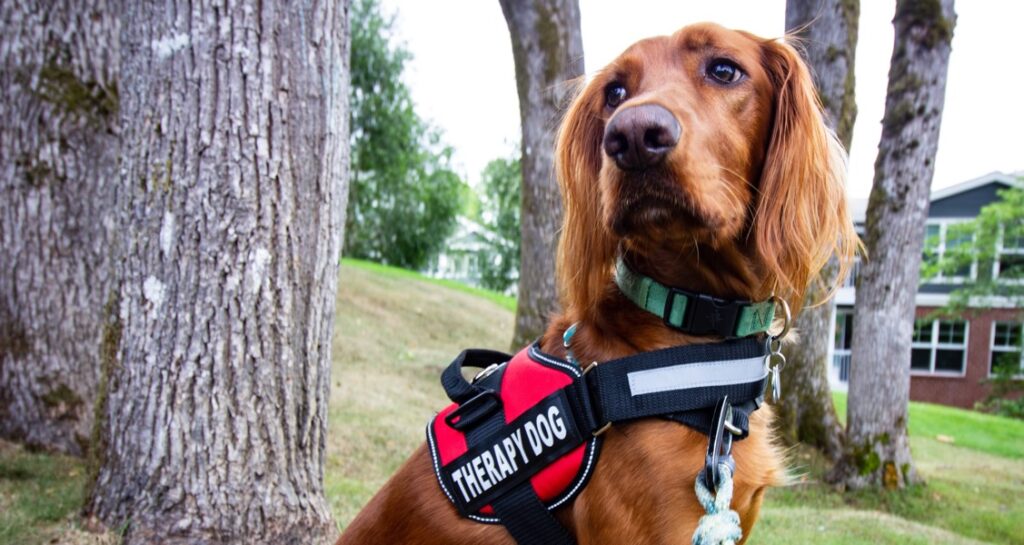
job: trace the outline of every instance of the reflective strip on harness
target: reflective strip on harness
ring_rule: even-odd
[[[631,396],[671,391],[752,382],[765,379],[768,373],[763,357],[759,355],[752,358],[713,362],[684,364],[627,373],[627,378]]]

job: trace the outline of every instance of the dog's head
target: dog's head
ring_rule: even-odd
[[[618,248],[642,254],[658,247],[662,255],[709,252],[728,256],[726,266],[741,269],[756,282],[744,296],[763,299],[774,293],[798,308],[808,284],[833,253],[845,267],[858,244],[846,208],[844,191],[845,153],[825,124],[808,68],[790,45],[709,24],[687,26],[673,35],[646,39],[633,45],[592,79],[577,97],[563,122],[558,143],[558,172],[565,202],[565,222],[560,242],[559,273],[565,308],[582,312],[592,307],[606,287]]]

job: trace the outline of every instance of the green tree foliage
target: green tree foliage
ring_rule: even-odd
[[[936,254],[938,243],[934,236],[926,240],[923,273],[925,280],[938,276],[967,276],[973,267],[977,271],[974,279],[959,286],[951,295],[949,311],[961,313],[970,307],[987,307],[999,299],[1012,299],[1017,307],[1024,307],[1024,184],[1022,187],[1005,189],[999,192],[1000,199],[982,208],[975,220],[952,225],[948,228],[945,247],[940,259]]]
[[[974,220],[950,226],[946,236],[945,250],[940,257],[937,253],[938,241],[932,236],[926,242],[924,275],[926,279],[938,276],[969,276],[973,267],[976,273],[973,278],[952,291],[949,304],[939,312],[950,315],[964,315],[972,309],[985,308],[1009,302],[1012,307],[1018,309],[1017,322],[1024,318],[1024,290],[1024,183],[1019,187],[999,191],[1000,200],[985,206]],[[1020,353],[1007,352],[995,363],[994,376],[987,381],[993,386],[990,396],[979,404],[979,408],[1012,417],[1024,418],[1024,398],[1014,399],[1014,392],[1024,391],[1024,383],[1017,378],[1022,372]],[[1018,327],[1010,333],[1012,341],[1019,345],[1024,337]]]
[[[482,173],[482,183],[481,214],[484,226],[496,235],[487,251],[479,259],[482,286],[499,291],[506,291],[517,280],[520,258],[520,221],[522,173],[519,157],[495,159],[489,162]]]
[[[351,22],[352,41],[350,106],[351,118],[352,172],[346,226],[345,255],[420,270],[438,252],[454,227],[462,196],[463,183],[450,167],[452,149],[441,142],[440,134],[416,115],[408,87],[401,80],[405,64],[411,57],[410,53],[392,40],[393,18],[384,18],[376,0],[355,0],[352,5]]]

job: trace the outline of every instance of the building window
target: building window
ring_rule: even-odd
[[[968,334],[968,325],[965,321],[927,320],[917,320],[915,324],[912,342],[911,371],[917,373],[956,374],[964,375],[966,363],[966,350]]]
[[[840,382],[848,382],[851,357],[853,318],[852,309],[836,309],[836,316],[833,358],[833,365],[837,368]]]
[[[1024,326],[1019,322],[995,321],[993,325],[989,374],[993,375],[997,365],[1017,365],[1020,371],[1024,374],[1024,356],[1021,352],[1021,340],[1024,333]]]
[[[925,243],[922,257],[923,263],[934,265],[938,263],[947,252],[953,250],[962,245],[970,244],[973,240],[973,235],[962,228],[957,228],[957,224],[961,223],[965,220],[947,220],[945,221],[929,221],[926,225]],[[976,263],[963,266],[954,271],[941,271],[927,281],[933,283],[960,283],[976,277]]]
[[[1019,226],[1009,232],[1005,229],[1001,230],[1000,236],[998,241],[994,271],[994,277],[1003,280],[1024,281],[1024,235]]]

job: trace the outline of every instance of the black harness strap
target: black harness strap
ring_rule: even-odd
[[[596,365],[584,377],[597,411],[597,427],[609,422],[622,422],[646,417],[661,416],[687,424],[707,434],[711,426],[711,410],[719,400],[727,395],[735,404],[759,406],[767,381],[767,372],[761,372],[766,351],[764,343],[753,338],[748,338],[705,345],[693,345],[676,347],[638,354]],[[661,373],[652,375],[649,380],[655,382],[676,372],[687,373],[687,365],[707,367],[705,371],[694,369],[705,374],[708,379],[697,386],[682,380],[675,386],[666,383],[662,389],[646,392],[637,379],[645,372]],[[748,432],[747,411],[739,411],[732,422],[743,431],[742,439]],[[717,376],[727,366],[737,372],[733,378]]]
[[[559,522],[538,497],[528,480],[491,504],[496,514],[502,523],[519,545],[576,545],[575,539],[563,525]]]
[[[638,354],[602,363],[587,369],[569,385],[546,398],[565,400],[578,446],[605,429],[609,424],[649,417],[664,417],[683,423],[709,435],[715,433],[714,415],[723,410],[724,397],[732,408],[731,424],[741,431],[734,439],[743,439],[748,433],[748,414],[761,405],[768,374],[763,364],[768,351],[763,339],[745,338],[711,344],[676,347]],[[442,384],[450,398],[460,406],[445,418],[448,425],[464,433],[471,453],[478,447],[487,448],[494,437],[500,437],[508,425],[498,392],[506,365],[490,368],[494,364],[510,361],[511,355],[487,350],[466,350],[442,373]],[[574,545],[575,540],[538,497],[528,478],[496,495],[478,498],[478,504],[459,504],[463,500],[449,496],[463,514],[468,516],[488,500],[497,517],[519,545]],[[545,354],[535,344],[528,349],[532,359],[560,366],[575,365]],[[462,376],[462,367],[479,367],[487,369],[471,383]]]

